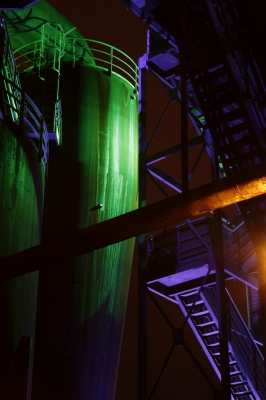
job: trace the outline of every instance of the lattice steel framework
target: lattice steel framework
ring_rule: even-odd
[[[211,157],[213,181],[265,162],[265,139],[266,116],[265,91],[265,58],[263,54],[263,42],[266,32],[263,22],[266,14],[266,6],[258,0],[251,7],[236,0],[174,0],[132,1],[122,0],[135,14],[149,24],[147,53],[139,60],[140,80],[139,89],[140,97],[140,206],[146,205],[146,175],[151,176],[158,186],[160,181],[180,193],[188,192],[190,178],[197,165],[203,149],[190,172],[188,166],[189,150],[194,146],[201,144]],[[175,346],[182,344],[200,368],[199,364],[184,341],[183,328],[187,321],[190,325],[221,382],[221,388],[217,391],[209,378],[201,368],[203,374],[218,398],[250,399],[266,397],[264,358],[259,347],[260,337],[265,341],[266,326],[265,299],[265,276],[262,265],[265,256],[266,222],[265,217],[266,199],[264,195],[237,205],[239,213],[233,221],[218,211],[210,217],[196,221],[188,221],[183,225],[168,231],[164,230],[150,238],[148,257],[146,253],[146,237],[140,236],[139,241],[139,265],[140,387],[139,396],[141,400],[147,399],[147,294],[160,310],[174,334],[173,346],[160,374],[159,379]],[[167,110],[167,106],[150,142],[146,145],[146,99],[150,95],[145,91],[147,70],[156,76],[169,92],[169,102],[179,101],[181,105],[181,143],[147,157],[147,151]],[[246,284],[249,304],[249,330],[245,324],[225,287],[225,280],[233,276]],[[150,292],[158,294],[178,304],[185,315],[185,322],[177,331]],[[181,182],[155,166],[157,162],[181,151]],[[198,135],[192,138],[188,136],[188,115]],[[159,380],[148,397],[151,398]],[[241,345],[239,341],[240,337],[244,340]]]

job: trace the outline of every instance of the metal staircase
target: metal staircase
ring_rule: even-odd
[[[211,244],[213,233],[213,225],[212,216],[193,221],[193,226],[202,239],[201,242],[189,225],[185,224],[150,238],[148,271],[147,275],[148,289],[178,304],[188,322],[198,341],[219,379],[221,378],[220,369],[220,353],[218,319],[218,310],[215,280],[215,266],[212,259],[212,251],[205,246]],[[266,395],[266,383],[264,377],[264,361],[259,348],[237,309],[228,291],[227,292],[227,326],[229,339],[228,346],[230,377],[231,398],[244,400],[251,399],[264,399]],[[226,279],[236,278],[245,281],[250,279],[249,284],[253,288],[258,285],[257,280],[246,272],[254,272],[256,264],[256,255],[247,230],[241,215],[234,218],[230,218],[224,214],[222,219],[223,223],[223,243]]]
[[[61,102],[59,98],[60,72],[61,59],[65,53],[65,34],[60,24],[48,22],[42,25],[40,35],[40,40],[28,44],[17,50],[15,53],[18,70],[22,74],[21,79],[24,85],[33,97],[38,107],[41,111],[47,126],[49,140],[56,145],[60,145],[62,140],[62,117]],[[27,77],[33,73],[39,76],[37,84],[38,90],[32,88],[32,84],[28,85]]]
[[[43,73],[44,78],[43,89],[43,94],[42,99],[36,100],[39,106],[45,119],[50,140],[54,141],[55,143],[59,144],[61,139],[61,128],[57,121],[59,117],[61,122],[61,115],[59,115],[60,109],[60,101],[58,97],[59,85],[59,75],[57,71],[51,68],[46,67]]]
[[[1,12],[0,17],[1,15],[0,31],[1,35],[1,52],[0,56],[1,60],[0,77],[0,106],[1,118],[11,125],[15,132],[19,135],[24,134],[30,139],[38,154],[39,162],[43,163],[43,168],[45,171],[48,160],[49,145],[48,147],[49,139],[46,124],[42,114],[36,105],[22,89],[19,75],[17,71],[16,64],[5,22],[4,14]]]
[[[38,64],[39,66],[39,76],[44,81],[43,90],[43,96],[41,100],[41,109],[47,124],[50,140],[54,140],[59,145],[61,141],[61,114],[60,116],[61,107],[59,97],[60,70],[61,60],[65,52],[65,35],[61,26],[57,23],[45,23],[41,29],[41,37],[39,54],[40,56]]]
[[[238,312],[234,303],[229,294],[227,292],[229,334],[230,340],[228,348],[229,353],[230,375],[230,383],[232,398],[245,400],[252,399],[262,399],[266,397],[266,385],[264,377],[264,368],[262,356]],[[217,302],[215,286],[211,286],[204,289],[204,291],[198,295],[198,289],[175,295],[174,298],[179,305],[185,316],[189,315],[189,323],[201,346],[219,378],[220,378],[220,362],[219,331],[217,321]]]
[[[135,14],[149,25],[147,52],[140,60],[140,68],[148,70],[160,80],[170,93],[176,93],[181,105],[181,119],[185,120],[185,108],[197,133],[202,139],[213,163],[219,162],[219,174],[221,179],[237,172],[265,162],[266,132],[266,89],[265,62],[262,56],[266,32],[264,24],[257,21],[257,12],[249,12],[249,4],[236,0],[186,0],[182,1],[166,0],[136,1],[122,0]],[[217,281],[212,243],[213,231],[211,220],[193,221],[192,226],[186,225],[154,235],[150,239],[146,278],[148,290],[179,304],[182,310],[218,376],[220,377],[218,313],[225,313],[216,298],[215,288],[210,287]],[[263,275],[262,266],[266,244],[266,196],[264,195],[238,204],[238,209],[241,213],[237,222],[223,220],[223,259],[225,279],[237,278],[248,286],[248,330],[227,293],[227,317],[229,341],[230,385],[232,399],[266,399],[265,384],[265,363],[254,341],[253,336],[261,342],[260,325],[266,326],[266,321],[261,321],[259,306],[265,293],[259,298],[258,288],[264,291],[265,282],[260,280]],[[148,171],[152,160],[152,167],[161,157],[171,156],[176,149],[169,149],[169,154],[165,151],[145,158]],[[144,121],[140,131],[145,142],[145,93],[139,101],[144,103],[140,113]],[[256,0],[251,10],[262,8],[262,15],[258,20],[263,21],[266,11],[263,1]],[[140,189],[141,201],[145,201],[144,184]],[[143,253],[140,265],[144,264],[144,243],[140,249]],[[204,289],[193,306],[199,288]],[[163,182],[172,187],[170,178],[166,177]],[[188,167],[182,160],[182,170]],[[182,184],[178,183],[178,189],[182,192]],[[190,319],[187,313],[192,305]],[[185,150],[180,142],[178,149]],[[187,146],[194,145],[188,139]],[[185,132],[181,132],[183,142]],[[146,78],[143,72],[143,85]]]

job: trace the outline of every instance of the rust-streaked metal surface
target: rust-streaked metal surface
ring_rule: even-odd
[[[266,171],[264,165],[258,165],[247,170],[226,178],[194,189],[185,194],[177,195],[137,210],[125,214],[75,232],[50,243],[46,243],[20,253],[15,254],[0,261],[0,279],[5,280],[59,262],[127,239],[157,229],[179,223],[187,219],[193,218],[234,203],[243,201],[262,194],[266,193]]]

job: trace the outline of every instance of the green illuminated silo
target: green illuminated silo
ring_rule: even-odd
[[[131,210],[137,207],[137,156],[138,136],[136,80],[136,66],[129,66],[127,57],[112,47],[93,42],[88,44],[75,29],[66,36],[65,51],[61,59],[59,97],[62,103],[62,146],[50,146],[48,179],[45,193],[44,218],[42,240],[48,241],[75,230],[80,229]],[[39,278],[35,351],[32,400],[97,400],[114,399],[133,251],[134,241],[130,240],[69,261],[63,264],[40,271]],[[60,23],[64,31],[72,31],[73,27],[55,10],[42,0],[32,8],[29,16],[20,14],[23,25],[9,24],[14,37],[13,46],[28,45],[29,40],[38,42],[40,31],[40,19],[43,23],[56,21]],[[25,90],[37,103],[44,88],[45,71],[39,72],[34,59],[34,66],[23,75],[22,83]],[[99,52],[93,53],[94,46],[99,46]],[[108,60],[99,61],[108,53]],[[54,52],[47,49],[48,58]],[[15,16],[9,13],[10,21]],[[35,44],[28,47],[35,50]]]
[[[71,65],[61,65],[60,97],[62,101],[63,117],[63,141],[61,147],[51,148],[48,185],[46,191],[44,217],[44,240],[50,240],[76,229],[80,229],[131,210],[137,206],[137,102],[131,85],[120,77],[114,74],[110,76],[102,69],[78,66],[73,69]],[[40,272],[37,322],[36,373],[35,378],[37,395],[32,399],[91,399],[96,400],[113,399],[114,395],[122,336],[134,242],[132,240],[120,243],[70,261],[56,268],[54,267]]]
[[[43,199],[44,170],[39,162],[36,150],[24,135],[18,136],[15,125],[9,124],[4,120],[0,120],[0,214],[1,218],[0,227],[0,258],[39,244],[41,239],[41,231]],[[0,316],[1,320],[0,339],[0,399],[17,399],[18,393],[25,394],[27,390],[30,396],[31,374],[27,372],[32,370],[33,361],[38,277],[38,272],[34,272],[9,281],[0,285]],[[19,385],[23,376],[27,376],[23,381],[23,386]]]

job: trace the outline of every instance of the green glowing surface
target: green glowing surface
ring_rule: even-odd
[[[1,212],[0,239],[2,244],[0,248],[0,258],[22,250],[38,243],[40,238],[40,220],[41,216],[38,212],[42,209],[42,205],[38,208],[38,199],[36,193],[36,188],[32,174],[31,167],[24,148],[0,119],[0,198]],[[34,162],[34,156],[36,157],[35,162],[39,170],[36,174],[40,173],[40,180],[42,180],[42,174],[38,164],[36,152],[32,148],[31,162]],[[39,183],[41,192],[40,196],[42,197],[41,181]]]
[[[137,164],[138,142],[137,99],[131,99],[132,87],[114,74],[110,77],[100,70],[62,65],[62,70],[60,87],[63,112],[63,132],[62,147],[51,149],[49,171],[49,181],[44,212],[44,240],[50,240],[68,232],[85,227],[134,209],[137,205]],[[52,399],[48,381],[53,386],[58,385],[57,399],[65,398],[62,387],[66,389],[70,399],[112,399],[114,394],[128,290],[132,259],[134,240],[129,240],[71,260],[60,267],[40,272],[39,304],[37,330],[37,362],[39,366],[38,378],[39,392],[43,393],[43,399]],[[56,373],[63,364],[64,376],[61,382]],[[98,204],[102,204],[102,209],[90,211]]]
[[[27,140],[21,138],[19,142],[16,137],[0,119],[0,213],[1,217],[0,230],[0,258],[41,243],[40,236],[42,212],[42,202],[43,192],[42,185],[43,179],[41,166],[38,161],[36,152]],[[0,341],[0,368],[1,372],[0,383],[0,399],[12,399],[17,382],[14,375],[14,364],[15,352],[22,336],[30,337],[34,344],[38,272],[34,272],[17,278],[0,285],[0,316],[1,320]],[[29,363],[32,367],[33,355],[33,348],[31,348]]]

